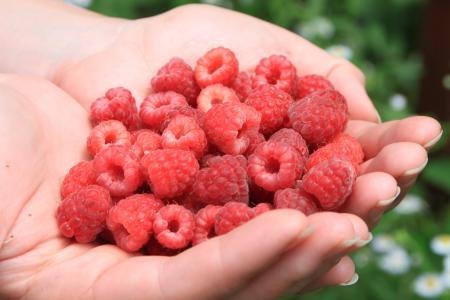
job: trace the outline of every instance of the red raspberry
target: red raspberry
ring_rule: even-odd
[[[110,211],[107,220],[108,229],[113,233],[117,245],[122,249],[129,252],[134,252],[139,250],[147,243],[152,232],[153,222],[156,214],[164,205],[161,200],[150,194],[135,194],[119,201]]]
[[[264,135],[259,132],[260,131],[254,130],[252,131],[248,131],[247,136],[249,139],[249,145],[247,149],[244,154],[247,156],[251,155],[255,150],[257,147],[257,146],[266,141]]]
[[[195,224],[194,235],[192,241],[192,245],[194,246],[211,238],[215,236],[215,219],[218,212],[223,207],[212,205],[208,205],[201,209],[196,213],[195,218]]]
[[[81,161],[71,168],[68,173],[65,177],[62,183],[61,188],[61,195],[63,199],[82,188],[88,185],[95,184],[96,178],[94,169],[92,161]]]
[[[206,137],[204,132],[197,123],[194,118],[182,115],[178,115],[173,118],[164,131],[162,135],[162,147],[168,149],[175,149],[188,150],[193,152],[196,158],[200,159],[206,151],[207,147],[207,142]]]
[[[320,145],[325,144],[331,140],[338,134],[344,130],[348,119],[348,109],[344,98],[340,93],[335,90],[328,90],[324,91],[319,91],[312,94],[293,103],[289,109],[288,114],[293,129],[299,132],[306,141],[311,144]]]
[[[286,143],[291,146],[295,148],[301,155],[304,161],[306,161],[309,155],[309,151],[306,142],[299,133],[292,129],[288,128],[282,128],[271,136],[269,140],[271,141],[278,142]]]
[[[293,186],[296,179],[300,178],[304,166],[303,159],[295,148],[285,143],[279,143],[270,141],[260,144],[252,155],[251,154],[248,160],[248,176],[259,186],[268,191],[274,191]]]
[[[129,130],[136,130],[139,126],[139,116],[138,118],[136,103],[130,91],[121,87],[117,87],[108,90],[104,97],[99,98],[92,103],[90,109],[90,118],[93,124],[96,125],[102,121],[113,120],[121,121]]]
[[[238,61],[231,50],[223,47],[219,47],[210,50],[198,60],[195,70],[195,78],[198,84],[201,88],[205,88],[206,86],[219,83],[227,86],[231,84],[236,77],[238,72]]]
[[[207,166],[199,171],[192,189],[192,196],[195,201],[207,204],[211,204],[222,205],[231,201],[248,203],[249,197],[249,190],[247,180],[247,175],[245,166],[237,157],[230,155],[225,155],[211,158],[206,162]],[[244,161],[246,159],[241,156]]]
[[[287,93],[271,85],[264,85],[257,88],[247,97],[246,104],[251,106],[261,113],[262,117],[261,120],[260,131],[264,134],[270,134],[281,128],[287,116],[287,112],[290,105],[293,101],[292,97]]]
[[[140,165],[137,158],[127,147],[119,146],[110,146],[107,147],[97,154],[93,161],[95,173],[97,177],[96,181],[98,185],[102,186],[108,189],[113,197],[125,197],[130,195],[143,183],[143,177],[140,171]]]
[[[355,169],[350,161],[337,158],[334,158],[323,162],[315,166],[307,172],[303,178],[303,183],[302,185],[305,191],[315,196],[324,210],[336,210],[342,205],[351,193],[357,175]]]
[[[161,127],[165,120],[169,118],[169,116],[182,107],[188,106],[186,99],[183,95],[174,92],[168,91],[170,92],[163,92],[150,95],[144,99],[140,107],[140,115],[142,122],[148,126],[152,129],[159,131]]]
[[[240,99],[242,101],[246,101],[245,100],[252,91],[252,75],[248,72],[240,72],[235,79],[232,84],[231,87],[236,93]]]
[[[146,175],[148,182],[156,196],[160,198],[171,198],[183,195],[192,185],[199,168],[198,162],[192,152],[178,149],[164,149],[153,151],[142,158],[141,163],[143,167],[144,174]]]
[[[274,200],[274,204],[277,209],[281,209],[285,208],[294,209],[298,210],[306,215],[309,215],[318,212],[319,210],[313,196],[300,189],[286,188],[288,189],[279,190],[275,193]]]
[[[191,212],[182,206],[178,205],[167,205],[159,210],[155,217],[153,228],[155,236],[161,245],[170,249],[178,249],[187,247],[194,234],[194,229],[195,225],[194,218]]]
[[[227,202],[219,211],[216,215],[215,231],[217,235],[225,234],[237,227],[249,221],[255,217],[255,211],[244,203],[238,202]]]
[[[221,84],[213,84],[215,85],[210,85],[203,89],[200,93],[197,99],[197,108],[203,112],[207,112],[213,105],[225,103],[240,103],[240,101],[234,90],[225,86]]]
[[[308,75],[299,77],[297,83],[297,90],[296,99],[300,99],[305,97],[312,93],[317,91],[321,91],[330,89],[334,89],[334,88],[330,81],[324,77],[319,75],[311,74],[313,75]]]
[[[161,131],[165,131],[164,130],[168,125],[173,118],[179,115],[181,115],[190,117],[194,118],[197,123],[201,128],[203,127],[205,114],[204,112],[194,108],[190,106],[184,106],[176,109],[172,111],[168,114],[168,116],[161,126]]]
[[[250,143],[250,139],[247,133],[251,130],[259,130],[261,114],[253,108],[241,103],[216,104],[205,115],[204,129],[209,142],[215,145],[223,152],[227,154],[241,154],[246,151]]]
[[[252,84],[253,88],[268,84],[273,85],[278,88],[291,95],[293,95],[296,90],[297,79],[296,70],[294,66],[285,56],[281,55],[273,55],[262,59],[256,67],[255,71],[255,75]]]
[[[105,221],[109,210],[112,204],[111,198],[107,190],[97,185],[88,185],[71,194],[62,201],[59,206],[56,213],[56,217],[59,229],[64,236],[70,238],[74,237],[78,243],[88,243],[96,239],[97,234],[101,233],[105,226]]]
[[[154,92],[163,92],[172,91],[177,93],[183,95],[190,104],[194,104],[200,90],[197,85],[194,78],[194,73],[191,67],[180,58],[176,57],[171,59],[168,63],[163,66],[151,80],[151,85]]]
[[[305,169],[308,170],[320,163],[335,157],[349,160],[358,171],[359,167],[359,164],[363,162],[364,157],[364,153],[361,144],[355,139],[345,134],[341,134],[335,138],[332,142],[320,148],[313,153],[309,158],[306,165]]]
[[[154,150],[161,149],[161,136],[155,132],[151,130],[147,129],[142,129],[132,133],[131,136],[132,145],[130,149],[139,159],[144,155],[149,153]]]
[[[101,150],[106,146],[112,145],[131,146],[131,137],[125,126],[119,121],[113,120],[108,121],[104,121],[99,124],[93,128],[87,140],[87,148],[89,153],[94,156]]]
[[[253,208],[253,209],[255,212],[255,216],[257,216],[269,211],[273,209],[273,206],[269,203],[260,203]]]

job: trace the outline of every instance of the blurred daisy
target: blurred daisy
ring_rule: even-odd
[[[394,210],[396,213],[401,214],[414,214],[422,211],[424,207],[424,202],[422,198],[416,195],[412,194],[409,194],[405,196],[405,197],[400,203]]]
[[[88,7],[92,4],[92,0],[64,0],[64,1],[73,5],[79,6],[82,7]]]
[[[434,237],[431,242],[431,248],[434,253],[440,255],[450,255],[450,234],[442,234]]]
[[[436,274],[428,273],[429,274],[424,274],[418,277],[414,282],[414,289],[415,293],[422,297],[427,298],[435,298],[441,295],[445,288],[440,275]]]
[[[444,270],[449,270],[450,272],[450,256],[446,256],[443,263],[444,267]]]
[[[375,236],[369,246],[373,249],[372,250],[378,253],[384,253],[389,251],[397,247],[395,241],[389,236],[385,234],[380,234]]]
[[[300,35],[307,39],[318,38],[328,39],[332,37],[335,32],[335,28],[333,24],[329,19],[322,17],[318,17],[307,22],[300,24],[300,23],[295,26],[295,31]]]
[[[392,110],[396,111],[400,111],[405,109],[407,105],[407,99],[404,95],[400,94],[393,94],[389,99],[389,104]]]
[[[326,51],[333,55],[337,57],[340,57],[349,60],[353,57],[353,50],[347,46],[343,45],[334,45],[327,48],[326,47]]]
[[[444,76],[442,80],[442,83],[445,89],[450,90],[450,74],[448,74]]]
[[[378,264],[380,268],[386,272],[394,275],[398,275],[403,274],[409,271],[412,262],[411,258],[407,252],[402,248],[398,247],[391,250],[385,254],[378,260]]]
[[[443,284],[446,288],[450,288],[450,270],[448,270],[444,271],[441,275],[441,280]]]
[[[233,3],[229,0],[201,0],[202,3],[207,4],[224,7],[227,8],[232,9],[233,7]]]

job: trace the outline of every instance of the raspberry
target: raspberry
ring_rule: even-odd
[[[125,197],[131,195],[140,186],[143,181],[142,175],[140,171],[140,165],[137,158],[127,147],[121,146],[111,146],[107,147],[97,154],[93,161],[97,184],[108,189],[113,197]]]
[[[227,86],[231,84],[236,77],[238,72],[238,62],[233,52],[225,47],[219,47],[210,50],[199,59],[198,59],[195,71],[195,78],[198,84],[201,88],[205,88],[206,86],[219,83]]]
[[[135,99],[133,97],[130,91],[122,87],[117,87],[108,90],[104,97],[99,98],[92,103],[90,109],[90,116],[91,122],[95,125],[102,121],[113,120],[121,121],[129,130],[136,130],[139,126],[139,121]]]
[[[260,132],[256,130],[251,130],[253,131],[248,131],[247,136],[249,139],[249,145],[247,149],[244,154],[247,156],[251,155],[254,152],[258,145],[266,141],[264,135],[260,133]]]
[[[325,144],[331,140],[338,134],[344,130],[348,119],[348,112],[347,105],[343,96],[338,92],[334,90],[327,90],[325,91],[319,91],[312,94],[293,103],[289,109],[288,114],[293,129],[299,132],[306,141],[311,144],[320,145]]]
[[[248,72],[240,72],[232,83],[231,88],[234,90],[241,101],[245,101],[248,96],[252,91],[252,75]]]
[[[251,130],[259,130],[260,120],[260,113],[251,107],[240,103],[239,103],[214,105],[205,115],[204,129],[209,142],[215,145],[223,152],[227,154],[241,154],[246,151],[250,143],[250,139],[247,134]]]
[[[286,189],[279,190],[275,193],[274,200],[274,204],[277,209],[281,209],[286,208],[299,210],[306,215],[309,215],[318,212],[319,210],[313,196],[307,193],[301,189],[286,188]]]
[[[61,188],[61,195],[63,199],[75,192],[88,185],[95,184],[96,178],[94,169],[92,161],[81,161],[71,168],[68,173],[65,177],[62,183]]]
[[[273,209],[273,206],[269,203],[260,203],[253,208],[253,209],[255,212],[255,216],[257,216],[269,211]]]
[[[149,153],[154,150],[161,149],[161,136],[155,132],[151,130],[147,129],[142,129],[132,133],[131,138],[133,144],[130,149],[139,159],[144,155]]]
[[[345,134],[341,134],[333,140],[333,142],[329,143],[315,151],[309,158],[306,165],[305,169],[308,170],[320,163],[330,159],[334,157],[339,158],[347,159],[352,163],[356,170],[360,169],[359,168],[359,164],[363,162],[364,157],[364,153],[361,144],[355,139]]]
[[[184,106],[173,110],[169,113],[166,119],[163,123],[161,127],[161,131],[165,131],[164,130],[168,125],[173,118],[179,115],[187,116],[190,117],[194,118],[198,125],[202,128],[204,123],[204,118],[205,114],[204,112],[194,108],[190,106]]]
[[[287,112],[290,105],[293,101],[292,97],[287,93],[271,85],[264,85],[257,88],[247,97],[246,104],[251,106],[261,113],[262,117],[261,120],[260,131],[264,134],[270,134],[281,128],[287,116]]]
[[[64,236],[70,238],[74,237],[78,243],[88,243],[96,239],[97,234],[101,233],[105,226],[105,221],[109,210],[112,204],[111,198],[107,190],[97,185],[88,185],[71,194],[62,201],[59,206],[56,213],[56,217],[59,229]]]
[[[146,175],[148,182],[156,196],[160,198],[171,198],[180,196],[191,187],[195,179],[196,174],[199,169],[199,165],[193,153],[189,151],[174,149],[163,149],[153,151],[142,158],[141,163],[143,167],[144,174]]]
[[[197,174],[195,182],[192,188],[192,196],[195,201],[207,204],[212,204],[221,205],[231,201],[248,203],[249,197],[249,190],[247,180],[246,167],[240,159],[231,155],[224,155],[210,158],[206,163],[208,166],[200,170]],[[241,156],[244,161],[246,159]]]
[[[197,99],[197,108],[203,112],[207,112],[213,105],[225,103],[240,103],[240,101],[234,90],[225,86],[221,84],[213,84],[215,85],[210,85],[203,89],[200,93]]]
[[[352,188],[356,178],[356,171],[351,162],[350,161],[337,158],[333,158],[315,166],[307,172],[303,178],[303,183],[302,185],[305,191],[315,196],[323,210],[336,210],[341,206],[352,192]]]
[[[147,243],[152,232],[152,228],[155,215],[164,205],[161,200],[156,198],[150,194],[135,194],[119,201],[110,211],[107,220],[108,229],[112,232],[117,245],[122,249],[129,252],[133,252],[137,251]]]
[[[183,95],[170,91],[168,92],[164,92],[152,94],[145,98],[142,103],[140,107],[140,116],[143,122],[152,129],[159,131],[162,125],[167,118],[176,111],[182,107],[188,106],[186,99]]]
[[[238,202],[228,202],[222,207],[216,215],[215,231],[217,235],[225,234],[237,227],[249,221],[255,217],[255,211],[244,203]]]
[[[313,75],[308,75],[299,77],[297,83],[297,91],[296,98],[299,99],[303,98],[314,92],[326,90],[330,89],[334,89],[333,85],[323,76],[317,75],[311,74]]]
[[[194,104],[199,92],[199,89],[194,79],[194,73],[191,67],[180,58],[176,57],[171,59],[168,63],[163,66],[151,80],[151,85],[154,92],[163,92],[172,91],[177,93],[183,95],[190,104]]]
[[[156,238],[162,246],[171,249],[178,249],[187,247],[193,236],[195,224],[193,216],[191,212],[182,206],[178,205],[167,205],[159,210],[155,217],[153,224],[154,233]]]
[[[104,121],[99,124],[93,128],[87,140],[87,148],[89,153],[94,156],[101,150],[106,146],[113,145],[131,146],[131,137],[125,126],[119,121],[113,120],[108,121]]]
[[[204,132],[197,123],[194,118],[182,115],[176,115],[170,122],[167,127],[163,132],[162,137],[162,147],[167,149],[171,148],[175,149],[188,150],[193,152],[196,158],[200,159],[206,151],[207,147],[207,142],[206,137]]]
[[[293,95],[296,90],[297,79],[296,70],[294,66],[285,56],[279,55],[273,55],[262,59],[256,67],[255,72],[252,83],[253,88],[268,84],[273,85],[278,88],[291,95]]]
[[[309,155],[309,151],[306,142],[299,133],[292,129],[286,128],[282,128],[271,136],[269,140],[271,141],[285,143],[293,147],[299,152],[302,157],[304,161],[306,161]]]
[[[195,218],[195,225],[194,234],[192,239],[192,243],[194,246],[211,238],[215,236],[215,219],[218,212],[223,207],[212,205],[208,205],[201,209],[196,213]]]
[[[253,154],[249,156],[248,163],[248,176],[251,177],[255,184],[263,188],[268,191],[274,191],[292,186],[295,182],[295,180],[301,177],[304,164],[301,156],[295,148],[285,143],[279,143],[271,141],[262,143],[258,146]]]

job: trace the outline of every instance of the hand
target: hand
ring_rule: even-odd
[[[320,213],[307,217],[295,210],[280,210],[266,213],[226,235],[214,238],[174,257],[131,255],[110,244],[98,246],[73,243],[59,234],[54,214],[60,200],[59,187],[63,176],[72,165],[86,157],[85,140],[89,132],[88,114],[75,100],[49,82],[39,79],[0,75],[0,126],[1,130],[0,149],[0,181],[2,185],[0,192],[0,298],[56,299],[273,299],[287,291],[303,292],[323,286],[351,281],[355,267],[347,255],[370,239],[366,224],[359,218],[351,214]]]

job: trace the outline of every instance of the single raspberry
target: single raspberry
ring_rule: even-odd
[[[155,215],[164,205],[161,200],[150,194],[135,194],[119,201],[110,211],[107,220],[108,229],[112,232],[117,245],[122,249],[129,252],[135,252],[142,248],[148,241],[152,231]]]
[[[195,218],[195,225],[194,234],[192,240],[192,245],[194,246],[211,238],[215,236],[215,220],[217,214],[222,207],[213,205],[208,205],[201,209],[196,213]]]
[[[114,145],[131,146],[131,136],[124,125],[120,121],[112,120],[104,121],[99,124],[93,128],[87,140],[87,148],[89,153],[94,156],[101,150],[105,147],[110,145]]]
[[[248,131],[247,136],[249,139],[249,145],[247,149],[244,154],[244,155],[248,157],[250,155],[254,152],[258,145],[266,141],[264,135],[258,131],[256,130],[251,130],[253,131]]]
[[[245,100],[252,91],[252,75],[248,72],[240,72],[235,79],[232,84],[231,87],[236,93],[242,102],[245,101]]]
[[[264,85],[257,88],[247,97],[246,104],[251,106],[261,113],[261,120],[260,131],[264,134],[270,134],[281,128],[287,116],[287,112],[290,105],[293,101],[293,99],[289,94],[274,86],[270,85]]]
[[[139,126],[139,116],[138,118],[136,103],[130,91],[122,87],[118,87],[107,90],[105,97],[99,98],[92,103],[90,109],[90,116],[91,122],[95,125],[103,121],[112,120],[117,120],[121,122],[130,130],[136,130]]]
[[[211,157],[206,163],[207,167],[201,169],[197,174],[196,179],[192,187],[192,196],[195,201],[207,204],[211,204],[222,205],[231,201],[248,203],[249,199],[249,191],[245,163],[235,156],[229,155]],[[241,156],[244,161],[246,159]]]
[[[320,163],[333,158],[341,158],[349,160],[353,165],[358,172],[359,164],[363,162],[364,157],[364,153],[361,144],[355,139],[345,134],[341,134],[333,140],[333,142],[329,143],[315,151],[309,158],[306,165],[305,169],[308,170]]]
[[[90,185],[95,184],[96,180],[95,172],[94,170],[92,161],[81,161],[71,168],[68,173],[65,177],[62,183],[61,188],[61,195],[63,199],[75,192],[86,186]]]
[[[285,143],[279,143],[271,141],[262,143],[258,146],[253,154],[249,156],[248,163],[248,176],[259,186],[268,191],[274,191],[293,186],[295,180],[301,177],[304,165],[302,157],[295,148]]]
[[[253,208],[253,209],[255,212],[255,216],[257,216],[269,211],[273,209],[273,206],[269,203],[260,203]]]
[[[194,77],[194,73],[191,67],[180,58],[176,57],[171,59],[168,63],[163,66],[151,80],[151,85],[154,92],[163,92],[172,91],[177,93],[183,95],[190,104],[194,104],[200,90],[195,81]]]
[[[238,72],[238,61],[233,52],[229,49],[223,47],[219,47],[210,50],[199,59],[195,68],[195,78],[197,83],[201,88],[205,88],[206,86],[219,83],[227,86],[231,84],[236,77]]]
[[[256,67],[254,76],[252,84],[253,88],[268,84],[273,85],[278,88],[291,95],[293,95],[296,90],[297,79],[296,70],[294,66],[285,56],[281,55],[273,55],[262,59]]]
[[[351,193],[357,175],[355,169],[350,161],[337,158],[334,158],[323,162],[315,166],[307,172],[303,178],[303,183],[302,185],[305,191],[315,196],[323,210],[336,210],[342,205]]]
[[[195,224],[193,214],[183,206],[171,204],[173,205],[168,205],[160,209],[156,215],[153,224],[154,233],[156,238],[162,246],[171,249],[178,249],[187,247],[193,236]]]
[[[140,165],[137,158],[127,147],[121,146],[108,146],[97,154],[93,161],[97,184],[108,189],[113,197],[125,197],[130,195],[143,183],[143,177],[140,170]]]
[[[288,128],[282,128],[276,132],[270,137],[270,141],[286,143],[291,146],[295,148],[301,155],[305,163],[308,158],[309,154],[308,146],[307,146],[306,142],[299,133],[292,129]]]
[[[192,186],[199,168],[198,162],[192,152],[178,149],[164,149],[153,151],[142,158],[141,163],[143,167],[143,171],[147,178],[148,182],[156,196],[162,198],[172,198],[180,196]]]
[[[167,117],[163,123],[161,127],[161,131],[165,131],[164,130],[168,125],[173,118],[179,115],[187,116],[190,117],[194,118],[197,123],[201,128],[203,127],[205,114],[204,112],[198,109],[196,109],[190,106],[184,106],[173,110],[169,113]]]
[[[292,128],[299,132],[308,143],[315,145],[321,145],[325,144],[334,138],[338,134],[344,130],[348,119],[348,110],[346,102],[343,96],[335,90],[327,90],[313,93],[308,96],[293,103],[289,109],[288,114],[290,120],[292,124]]]
[[[286,208],[299,210],[306,215],[309,215],[318,212],[319,210],[313,196],[298,188],[295,189],[291,188],[287,188],[285,189],[279,190],[275,193],[274,200],[274,204],[277,209],[281,209]]]
[[[182,115],[178,115],[171,120],[171,121],[163,132],[162,137],[162,147],[168,149],[175,149],[188,150],[193,152],[197,159],[200,159],[204,154],[207,148],[207,140],[204,132],[197,123],[194,118]]]
[[[177,110],[182,107],[188,106],[186,99],[183,95],[170,91],[168,92],[164,92],[152,94],[145,98],[142,103],[140,107],[140,115],[142,122],[148,126],[152,129],[159,131],[162,125],[169,116]]]
[[[308,75],[299,77],[297,83],[297,90],[296,99],[300,99],[305,97],[312,93],[317,91],[321,91],[330,89],[334,89],[334,88],[330,81],[324,77],[319,75],[311,74],[313,75]]]
[[[215,231],[217,235],[225,234],[237,227],[249,221],[255,217],[255,211],[244,203],[238,202],[228,202],[222,207],[216,215]]]
[[[132,145],[130,151],[134,153],[140,159],[142,156],[147,154],[154,150],[161,149],[161,136],[155,132],[151,130],[147,129],[142,129],[132,133],[131,136]]]
[[[250,139],[247,134],[251,130],[258,130],[259,128],[261,115],[253,108],[241,103],[228,103],[215,105],[207,112],[205,116],[204,129],[209,142],[215,145],[223,152],[227,154],[241,154],[246,151],[250,143]]]
[[[112,205],[111,197],[108,190],[96,185],[88,185],[71,194],[62,201],[59,206],[56,213],[56,217],[59,229],[64,236],[70,238],[74,237],[78,243],[88,243],[96,239],[97,234],[101,233],[105,226],[105,221],[109,210]]]
[[[146,246],[147,254],[153,256],[174,256],[178,254],[183,250],[181,249],[170,249],[163,246],[154,238],[156,237],[151,237],[149,242],[148,242]]]
[[[234,90],[221,84],[213,84],[215,85],[210,85],[203,89],[200,93],[197,99],[197,108],[203,112],[207,112],[213,105],[225,103],[240,103],[240,101]]]

